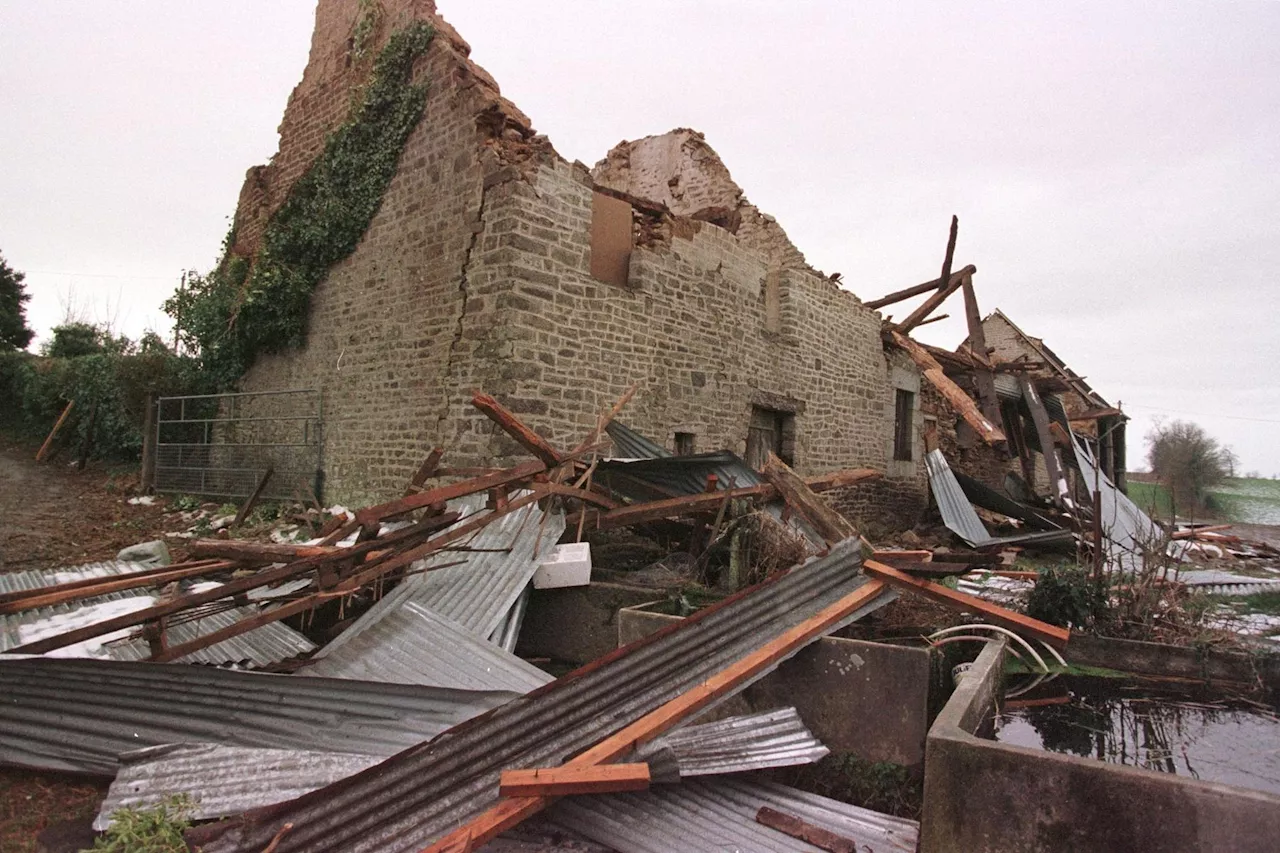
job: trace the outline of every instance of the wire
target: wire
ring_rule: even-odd
[[[1218,413],[1210,414],[1179,411],[1131,403],[1127,403],[1125,408],[1136,408],[1176,415],[1210,418],[1220,418],[1267,423],[1280,423],[1280,419],[1258,418],[1254,417],[1222,414]]]
[[[158,280],[170,281],[181,278],[181,276],[158,276],[111,274],[41,270],[25,269],[23,274],[51,275],[62,276],[102,278]]]

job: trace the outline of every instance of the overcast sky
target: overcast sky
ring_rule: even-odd
[[[1001,308],[1028,333],[1041,337],[1103,396],[1130,412],[1130,467],[1144,458],[1143,437],[1155,417],[1193,419],[1238,452],[1244,469],[1280,475],[1280,383],[1274,381],[1280,338],[1280,3],[1127,4],[756,2],[517,2],[513,0],[438,0],[442,13],[473,46],[473,54],[565,157],[593,164],[616,142],[687,125],[704,132],[753,202],[777,217],[813,265],[843,278],[865,300],[938,275],[951,213],[961,217],[957,264],[974,263],[981,309]],[[186,268],[207,269],[215,262],[246,168],[270,159],[285,103],[305,64],[315,8],[312,0],[40,3],[0,0],[0,253],[28,277],[31,322],[41,335],[66,317],[110,323],[127,335],[170,326],[158,306]],[[946,320],[916,333],[926,341],[952,347],[964,337],[963,308],[957,297]]]

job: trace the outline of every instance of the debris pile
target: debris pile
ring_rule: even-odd
[[[614,421],[631,392],[573,450],[558,450],[493,398],[478,393],[472,402],[534,457],[508,469],[450,470],[433,450],[400,498],[336,518],[316,541],[304,544],[201,539],[189,543],[189,562],[155,568],[106,563],[58,577],[52,587],[22,576],[2,595],[7,657],[0,660],[0,761],[31,768],[113,775],[115,782],[94,826],[105,828],[117,808],[158,804],[174,794],[189,795],[199,821],[188,840],[205,851],[475,850],[533,815],[618,851],[649,850],[677,834],[696,849],[810,850],[824,838],[878,849],[915,849],[916,824],[735,773],[816,761],[828,752],[791,707],[708,721],[697,719],[821,637],[886,605],[902,590],[983,615],[990,623],[1060,647],[1069,634],[935,581],[974,562],[935,560],[932,551],[875,551],[818,492],[880,476],[860,469],[803,479],[773,455],[758,473],[727,451],[676,458]],[[766,516],[802,545],[788,566],[664,629],[557,678],[514,654],[531,587],[584,582],[585,532],[679,522],[705,555],[746,511]],[[319,648],[282,619],[328,613],[332,637]],[[123,612],[95,608],[140,590],[141,603]],[[606,428],[618,455],[601,458]],[[168,661],[217,666],[161,666]]]

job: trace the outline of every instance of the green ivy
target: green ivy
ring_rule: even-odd
[[[189,346],[198,351],[206,370],[225,388],[235,383],[261,354],[298,347],[305,341],[310,296],[331,267],[353,252],[380,205],[408,136],[421,118],[427,87],[410,83],[414,61],[425,53],[435,31],[420,21],[393,34],[380,53],[351,117],[328,136],[323,152],[290,191],[288,198],[266,225],[260,250],[252,262],[232,254],[229,242],[222,262],[214,272],[188,281],[188,287],[165,303],[165,310],[178,322]]]

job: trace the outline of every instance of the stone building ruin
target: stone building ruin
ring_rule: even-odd
[[[437,33],[412,74],[428,86],[424,113],[407,140],[379,209],[353,254],[332,267],[311,296],[308,335],[302,348],[259,357],[241,382],[243,391],[316,388],[323,392],[325,498],[361,503],[401,491],[429,448],[440,445],[451,465],[506,465],[519,459],[521,450],[467,402],[474,389],[493,395],[546,438],[570,447],[595,426],[599,413],[635,382],[641,387],[624,414],[627,425],[677,453],[728,449],[755,463],[771,450],[805,474],[852,467],[876,468],[886,476],[835,495],[836,506],[857,518],[876,516],[911,525],[929,499],[924,457],[926,429],[970,458],[975,475],[996,484],[1017,465],[1009,453],[965,441],[955,413],[906,354],[882,340],[883,318],[833,278],[811,267],[777,221],[751,204],[702,134],[686,128],[619,144],[592,168],[566,160],[469,56],[469,46],[438,14],[431,0],[381,0],[374,19],[358,0],[319,0],[309,61],[280,124],[280,149],[268,165],[250,169],[237,207],[233,253],[252,258],[272,215],[339,125],[369,70],[368,54],[399,28],[427,20]],[[371,47],[354,50],[358,28]]]

